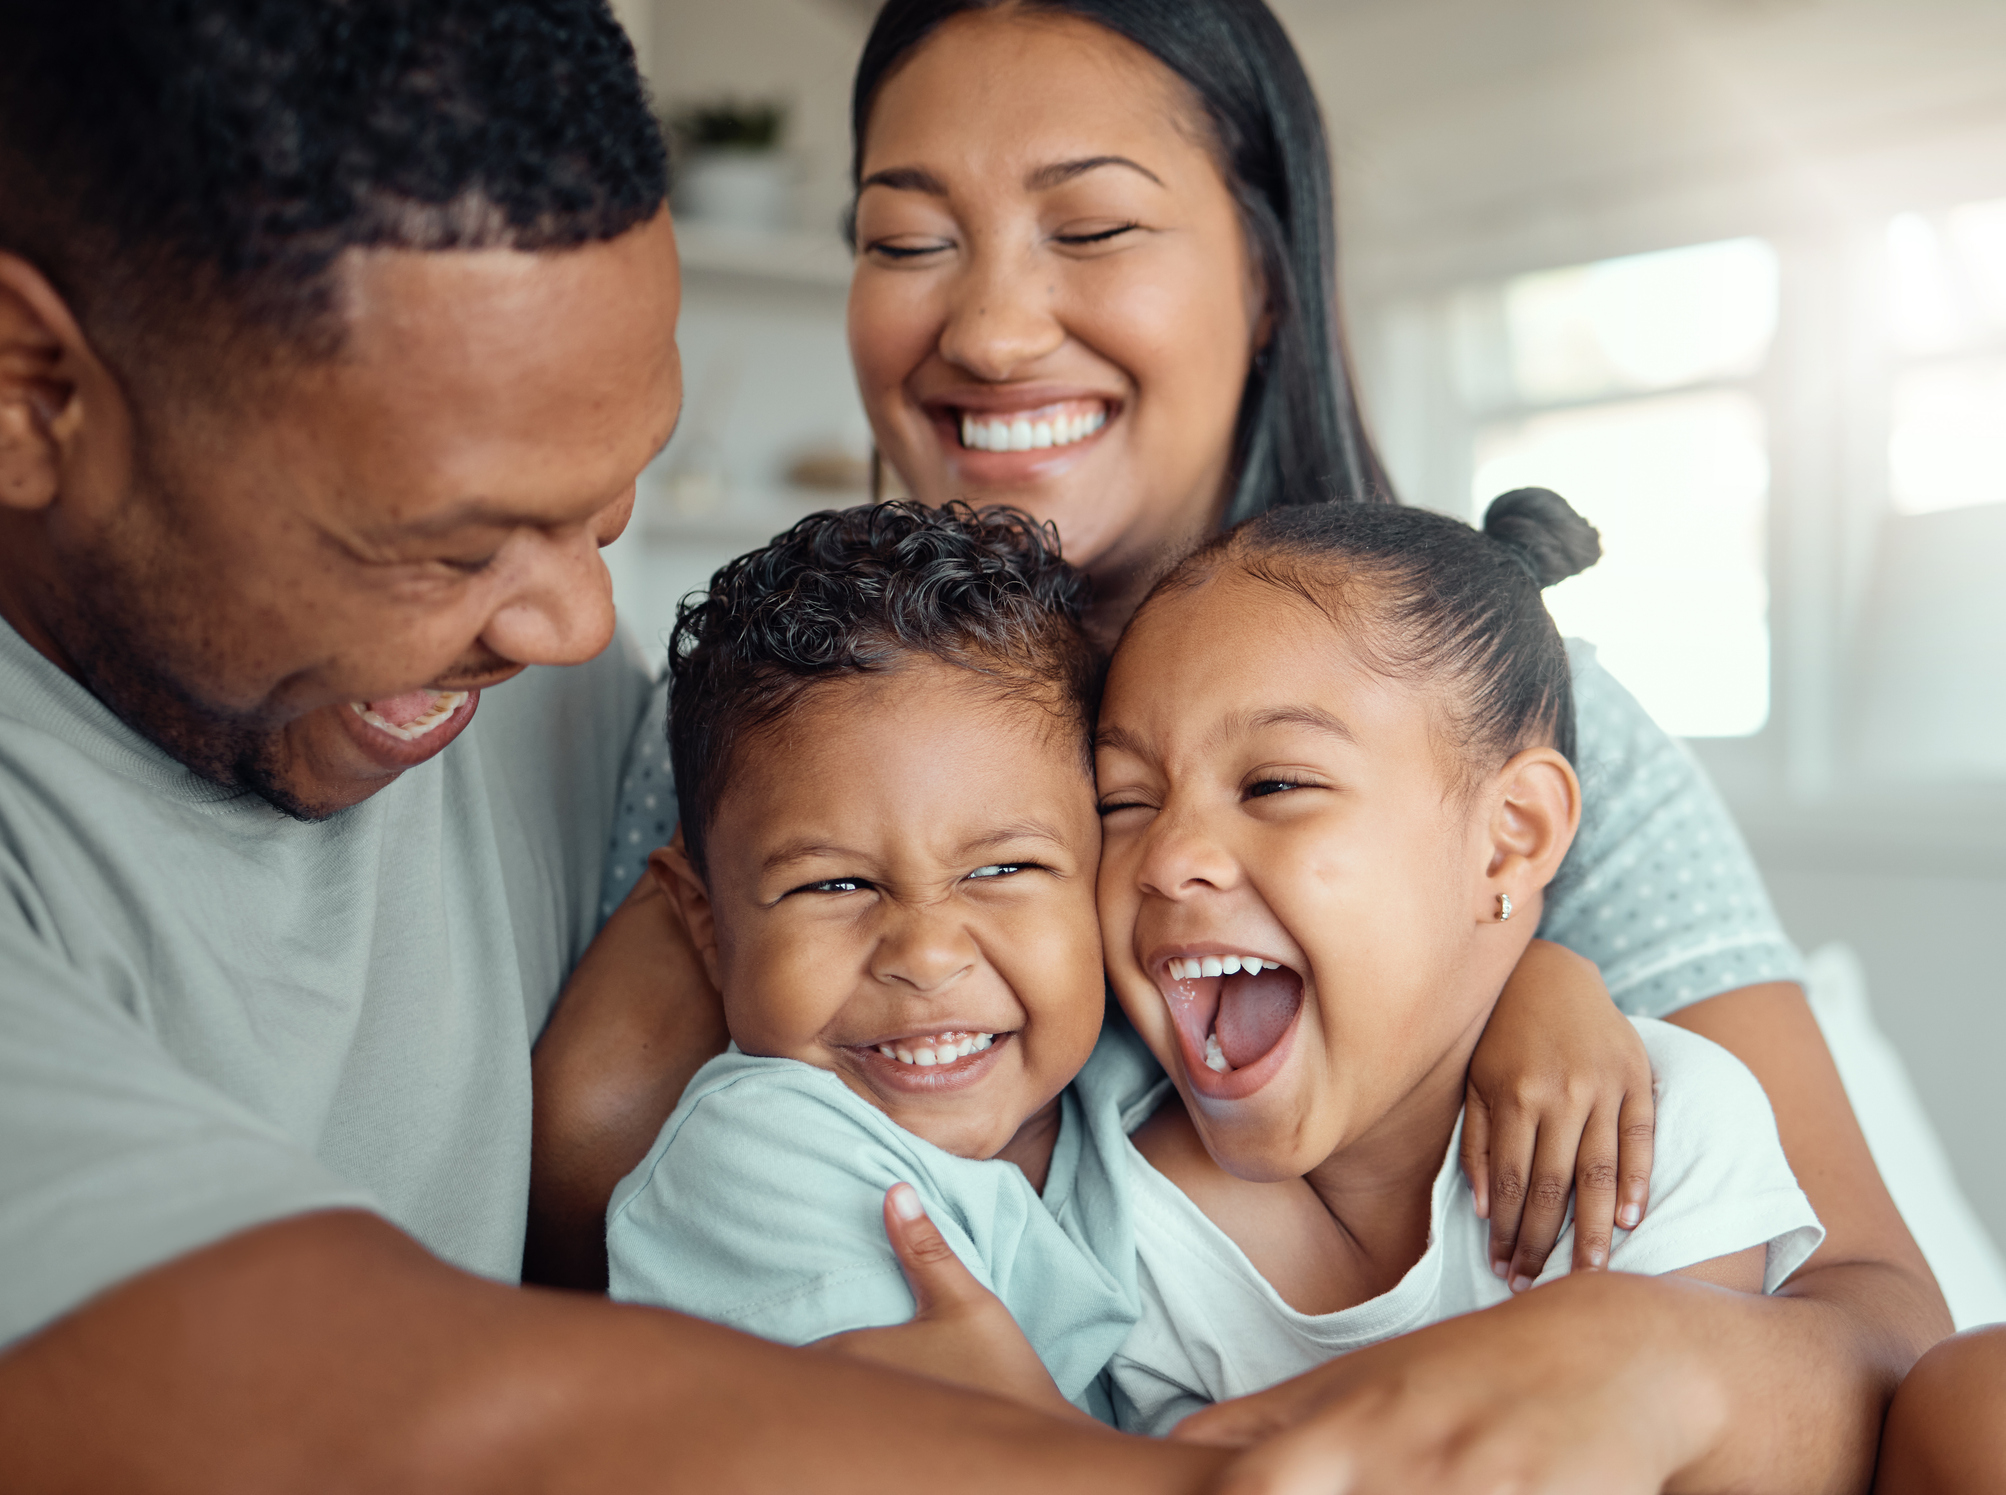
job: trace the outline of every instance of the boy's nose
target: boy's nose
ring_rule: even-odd
[[[916,909],[901,911],[880,938],[872,957],[871,972],[876,979],[924,994],[945,990],[973,970],[981,955],[963,924],[943,911]]]

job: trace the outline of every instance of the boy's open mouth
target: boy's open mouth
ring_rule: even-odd
[[[1303,983],[1300,974],[1276,961],[1244,952],[1218,952],[1171,957],[1164,963],[1166,1001],[1189,1062],[1225,1076],[1256,1064],[1274,1050],[1293,1025],[1303,1003]]]
[[[930,1067],[951,1064],[971,1054],[987,1050],[995,1040],[995,1034],[958,1031],[949,1031],[926,1037],[895,1040],[876,1045],[877,1051],[885,1057],[907,1065]]]
[[[956,1029],[884,1039],[848,1047],[857,1064],[878,1083],[906,1093],[927,1094],[956,1091],[978,1083],[1017,1034],[966,1029]]]

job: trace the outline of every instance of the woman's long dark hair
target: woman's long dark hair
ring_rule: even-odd
[[[1262,0],[1014,0],[1022,9],[1080,16],[1133,41],[1184,81],[1201,102],[1217,138],[1227,181],[1267,288],[1272,333],[1249,373],[1235,434],[1236,487],[1225,517],[1228,524],[1280,505],[1328,499],[1394,500],[1391,487],[1363,426],[1338,317],[1334,208],[1328,147],[1315,94],[1287,35]],[[864,138],[873,101],[886,76],[944,21],[963,12],[991,9],[1012,0],[889,0],[879,13],[860,60],[852,96],[853,185],[861,180]]]

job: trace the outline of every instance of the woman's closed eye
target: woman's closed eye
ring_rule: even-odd
[[[1127,221],[1103,226],[1081,227],[1053,234],[1054,242],[1073,248],[1088,247],[1110,243],[1141,228],[1140,222]]]
[[[896,239],[884,239],[872,241],[864,245],[864,253],[890,262],[911,262],[942,253],[954,247],[949,240],[906,236]]]

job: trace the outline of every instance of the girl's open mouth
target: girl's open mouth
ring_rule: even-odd
[[[1163,963],[1160,984],[1195,1088],[1226,1097],[1252,1093],[1277,1066],[1303,1005],[1303,980],[1296,971],[1271,959],[1242,952],[1218,951],[1172,956]]]

